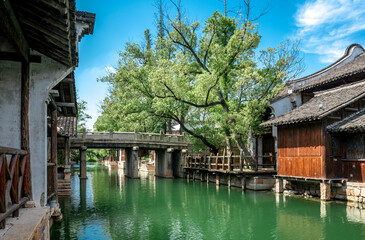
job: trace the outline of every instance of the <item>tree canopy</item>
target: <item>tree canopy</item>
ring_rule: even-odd
[[[145,43],[127,43],[124,51],[120,52],[120,56],[117,72],[99,79],[110,84],[110,93],[101,106],[102,114],[95,123],[95,128],[102,131],[111,128],[118,130],[156,131],[167,122],[177,123],[191,139],[197,150],[208,149],[215,153],[222,147],[226,147],[230,155],[233,145],[243,151],[248,152],[246,145],[252,131],[258,132],[262,116],[271,99],[278,93],[285,81],[296,76],[302,70],[301,59],[299,55],[298,42],[286,41],[277,47],[259,51],[258,47],[261,39],[257,26],[250,20],[248,4],[247,15],[242,15],[238,18],[224,16],[217,11],[202,24],[196,21],[191,23],[182,14],[180,2],[171,1],[176,10],[176,16],[172,19],[167,13],[161,13],[158,25],[158,37],[153,44],[149,30],[145,32]]]

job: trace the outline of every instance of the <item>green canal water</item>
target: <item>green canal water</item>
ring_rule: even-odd
[[[77,172],[73,172],[72,181],[72,197],[59,199],[63,214],[63,221],[54,224],[51,230],[51,239],[339,239],[343,240],[352,239],[365,239],[365,210],[349,207],[342,203],[326,203],[318,201],[291,197],[286,197],[268,192],[257,192],[249,191],[243,192],[239,189],[229,189],[225,186],[216,187],[216,185],[179,179],[161,179],[150,176],[145,176],[141,179],[131,179],[125,178],[121,170],[107,168],[99,166],[90,166],[87,173],[88,180],[80,182]]]

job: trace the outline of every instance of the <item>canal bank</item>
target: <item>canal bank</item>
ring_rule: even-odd
[[[313,201],[266,192],[250,191],[243,192],[238,188],[229,188],[223,185],[219,186],[205,182],[182,179],[161,179],[147,174],[139,179],[133,179],[125,178],[122,170],[97,166],[88,168],[87,174],[88,180],[79,180],[76,167],[72,173],[71,182],[73,191],[71,197],[61,198],[59,200],[64,216],[62,221],[54,224],[51,230],[51,239],[200,239],[347,239],[360,239],[365,238],[365,213],[363,209],[351,207],[341,203]]]

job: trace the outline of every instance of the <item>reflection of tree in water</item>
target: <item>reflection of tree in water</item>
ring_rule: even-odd
[[[265,192],[250,192],[242,193],[240,189],[233,188],[229,190],[225,185],[218,188],[213,184],[202,183],[197,181],[188,183],[184,180],[174,179],[127,179],[116,169],[96,168],[89,172],[89,179],[83,184],[77,177],[73,178],[74,185],[72,198],[64,198],[60,200],[64,218],[57,228],[62,230],[53,231],[52,239],[74,239],[81,238],[98,239],[102,238],[121,239],[165,239],[169,238],[182,239],[292,239],[294,235],[296,239],[352,239],[356,236],[360,239],[365,237],[364,223],[354,220],[357,215],[347,211],[344,205],[332,203],[325,204],[315,201],[285,197]],[[353,222],[348,224],[349,219]]]

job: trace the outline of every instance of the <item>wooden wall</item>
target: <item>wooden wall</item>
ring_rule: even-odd
[[[278,175],[298,177],[321,178],[325,176],[325,169],[324,165],[325,153],[324,140],[322,126],[320,122],[313,122],[300,125],[278,126]]]

